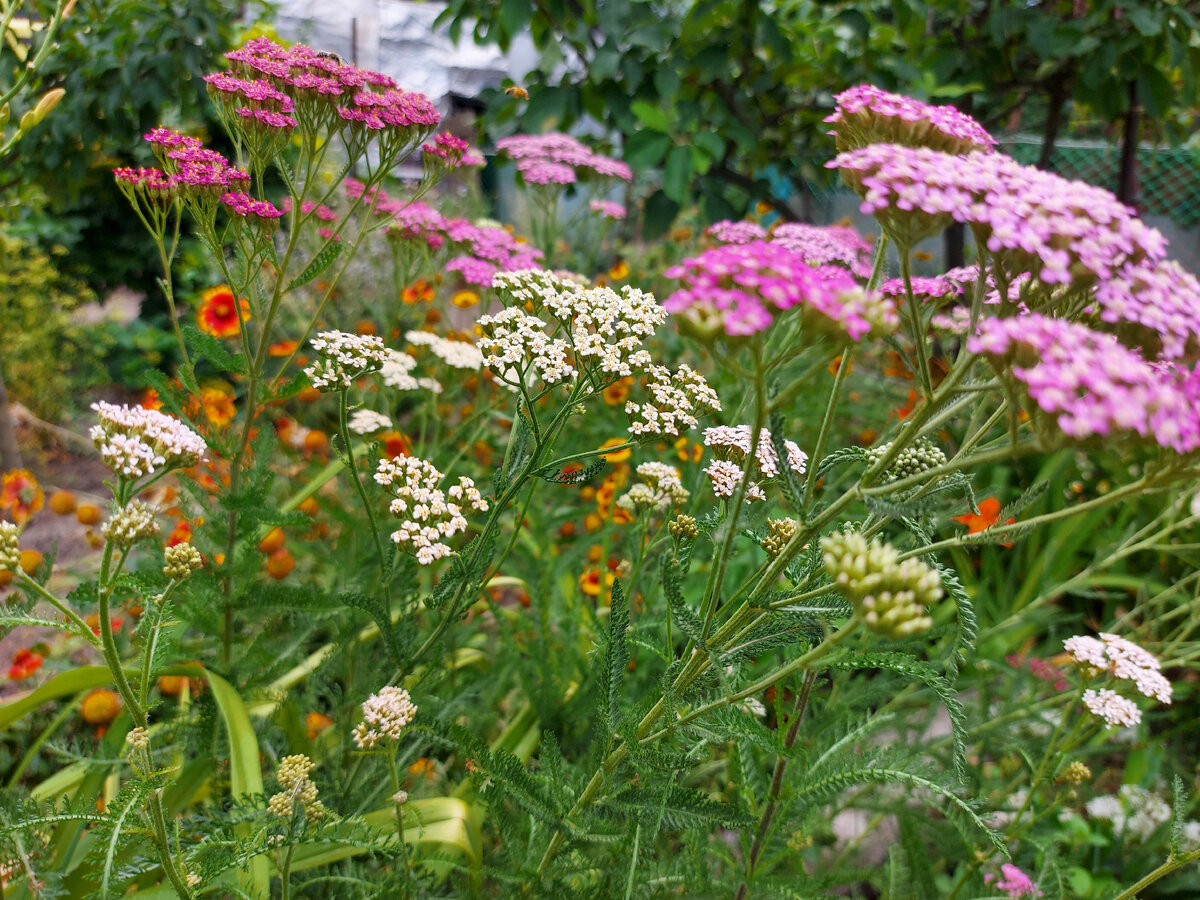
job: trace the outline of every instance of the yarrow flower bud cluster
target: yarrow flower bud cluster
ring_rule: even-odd
[[[203,566],[203,557],[196,548],[189,543],[185,542],[165,548],[163,574],[170,579],[181,581],[189,577],[193,571],[197,570]]]
[[[428,565],[452,552],[444,540],[464,531],[469,527],[463,508],[484,513],[490,508],[470,478],[460,477],[457,483],[444,492],[438,486],[445,476],[430,463],[414,456],[380,460],[374,478],[377,483],[389,489],[395,498],[390,504],[390,512],[401,520],[400,528],[390,535],[395,543],[411,547],[420,565]]]
[[[562,185],[573,184],[582,176],[591,175],[616,178],[627,182],[632,180],[632,171],[627,164],[593,151],[571,136],[560,133],[549,133],[541,135],[517,135],[497,140],[497,148],[516,161],[517,169],[526,183],[542,185]]]
[[[120,406],[101,401],[91,405],[98,417],[98,424],[92,427],[89,434],[104,461],[119,477],[136,480],[159,471],[194,466],[203,459],[207,446],[203,439],[179,420],[161,412],[137,406]]]
[[[334,392],[349,389],[355,380],[365,374],[381,370],[388,359],[387,352],[382,339],[376,336],[351,334],[338,331],[321,332],[309,342],[320,358],[315,363],[304,370],[310,379],[312,386],[323,392]]]
[[[141,751],[149,748],[150,739],[148,729],[141,726],[135,726],[126,734],[126,741],[133,749]]]
[[[864,83],[835,95],[836,110],[823,121],[836,127],[829,133],[835,136],[837,149],[843,151],[876,143],[888,143],[931,148],[954,154],[991,150],[998,143],[975,119],[950,106],[934,106],[906,96],[891,93]]]
[[[767,521],[768,532],[761,544],[766,553],[773,558],[777,556],[794,536],[798,529],[798,524],[794,519],[785,518]]]
[[[21,553],[19,543],[20,530],[15,523],[0,520],[0,571],[7,572],[17,572],[20,566]]]
[[[847,270],[839,266],[811,267],[800,254],[777,242],[755,241],[743,244],[728,244],[713,248],[666,270],[665,276],[683,281],[684,287],[669,296],[663,305],[670,313],[688,312],[690,328],[702,337],[723,333],[730,336],[746,336],[769,328],[781,312],[798,307],[806,325],[819,333],[843,340],[857,341],[870,334],[888,333],[900,325],[893,300],[877,294],[866,295]]]
[[[101,533],[105,540],[120,548],[129,548],[139,541],[156,537],[159,532],[154,509],[143,501],[135,500],[120,509],[101,527]]]
[[[699,528],[694,517],[679,513],[668,525],[668,530],[673,539],[677,541],[694,540],[699,536]]]
[[[629,511],[654,510],[663,511],[686,503],[691,494],[683,485],[679,471],[674,467],[660,462],[650,461],[638,465],[636,472],[642,482],[632,486],[628,492],[616,501],[617,505]]]
[[[902,450],[890,464],[887,473],[889,480],[898,480],[919,474],[943,465],[948,461],[944,452],[927,439],[920,439],[914,445]],[[889,442],[864,452],[869,467],[872,467],[890,451],[893,442]]]
[[[1067,639],[1064,643],[1064,648],[1076,663],[1085,668],[1089,667],[1105,673],[1116,679],[1130,681],[1140,693],[1165,704],[1171,704],[1173,690],[1171,684],[1161,672],[1161,664],[1155,656],[1132,642],[1115,634],[1101,633],[1099,639],[1081,635]]]
[[[939,573],[914,556],[900,561],[898,550],[873,539],[869,544],[863,535],[855,532],[836,532],[821,539],[825,570],[843,595],[850,601],[869,629],[893,639],[900,639],[924,633],[933,625],[927,610],[941,600],[943,593]]]
[[[419,708],[411,702],[409,691],[395,686],[386,686],[377,693],[372,695],[362,704],[363,720],[353,730],[354,741],[360,750],[372,750],[385,741],[395,742],[399,740],[405,727],[414,719]]]
[[[314,766],[313,762],[305,755],[298,754],[281,758],[277,774],[277,779],[282,790],[271,797],[268,802],[268,812],[277,817],[290,820],[298,809],[303,811],[305,818],[310,821],[315,821],[325,817],[326,809],[321,801],[317,798],[318,790],[314,782],[308,776]]]

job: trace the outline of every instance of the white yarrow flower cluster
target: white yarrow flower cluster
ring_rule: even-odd
[[[639,404],[629,400],[624,409],[632,419],[628,431],[635,435],[677,435],[698,424],[697,414],[705,414],[722,409],[718,397],[702,376],[685,364],[674,373],[662,366],[652,365],[647,368],[649,379],[647,386],[651,396],[650,402]]]
[[[545,384],[552,385],[569,380],[579,374],[569,361],[570,346],[566,340],[559,338],[552,339],[546,332],[546,322],[515,307],[509,307],[494,315],[484,315],[477,323],[485,334],[479,341],[479,348],[484,354],[484,365],[496,372],[506,381],[513,382],[533,372],[537,373]]]
[[[349,430],[361,435],[373,434],[391,428],[393,423],[389,417],[369,409],[360,409],[353,412],[350,416],[347,423]]]
[[[1127,834],[1141,841],[1146,841],[1160,827],[1171,820],[1171,807],[1162,797],[1138,785],[1122,785],[1117,796],[1105,795],[1094,797],[1085,804],[1085,810],[1092,819],[1103,819],[1111,822],[1115,835]],[[1193,822],[1184,824],[1185,842],[1190,825],[1192,834],[1200,838],[1200,826]]]
[[[742,466],[728,460],[714,460],[703,470],[712,485],[714,493],[719,497],[724,498],[733,497],[742,479]],[[766,496],[760,485],[752,481],[747,486],[746,502],[751,502],[757,500],[765,500]]]
[[[604,374],[615,378],[627,377],[651,365],[651,356],[643,347],[643,341],[665,322],[668,314],[653,295],[626,285],[620,293],[608,287],[589,288],[564,295],[560,301],[562,312],[555,315],[565,324],[570,323],[575,349],[580,358],[593,359]]]
[[[394,389],[404,391],[423,389],[428,390],[432,393],[441,393],[442,385],[435,379],[426,377],[418,378],[410,374],[417,364],[417,360],[409,354],[392,349],[386,351],[386,359],[380,371],[384,384]]]
[[[476,345],[465,341],[451,340],[431,332],[411,330],[405,334],[405,339],[409,344],[426,347],[445,364],[453,368],[476,370],[482,368],[484,361],[483,354]]]
[[[691,494],[683,485],[679,471],[674,467],[660,462],[650,461],[638,465],[636,471],[642,482],[632,486],[628,492],[616,501],[618,506],[631,511],[643,509],[655,509],[661,511],[684,504]]]
[[[203,459],[207,446],[203,439],[179,420],[156,410],[112,404],[101,401],[91,405],[98,417],[98,424],[92,427],[89,434],[105,462],[117,475],[135,480],[165,469],[185,468],[195,465]]]
[[[414,719],[418,709],[412,702],[408,690],[393,686],[386,686],[377,693],[372,695],[362,704],[363,720],[353,729],[353,737],[357,746],[363,750],[372,750],[384,741],[399,741],[404,728]]]
[[[390,489],[395,498],[390,505],[390,512],[401,520],[400,527],[391,534],[393,542],[409,546],[421,565],[429,565],[453,552],[444,540],[467,530],[468,522],[464,514],[464,508],[485,513],[489,506],[470,478],[460,477],[457,483],[444,492],[438,487],[444,475],[429,462],[413,457],[380,460],[374,478],[377,483]]]
[[[338,331],[321,332],[309,342],[320,358],[304,370],[313,386],[323,392],[334,392],[349,389],[355,380],[365,374],[381,370],[387,360],[387,353],[383,340],[377,336],[351,334]]]
[[[118,547],[125,548],[131,547],[140,540],[155,538],[159,533],[154,509],[143,501],[135,500],[117,511],[113,515],[101,528],[101,533],[104,539]]]
[[[1130,641],[1114,634],[1100,633],[1099,639],[1088,636],[1075,636],[1064,641],[1064,648],[1078,664],[1107,672],[1115,678],[1132,682],[1140,693],[1166,704],[1171,704],[1173,690],[1170,682],[1161,672],[1161,664],[1152,654]]]
[[[1089,711],[1106,722],[1107,726],[1134,726],[1141,722],[1142,712],[1134,702],[1109,689],[1094,690],[1089,689],[1084,692],[1082,700]]]
[[[712,447],[717,458],[741,463],[750,451],[752,427],[748,425],[733,426],[718,426],[704,429],[704,445]],[[758,447],[755,454],[758,471],[765,478],[776,477],[780,471],[780,462],[774,447],[770,431],[764,428],[759,431]],[[784,445],[787,456],[787,466],[797,474],[804,474],[806,470],[807,454],[792,441],[785,440]]]

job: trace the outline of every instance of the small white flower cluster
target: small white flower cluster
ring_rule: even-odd
[[[526,374],[535,371],[548,386],[569,380],[579,374],[569,362],[570,346],[566,340],[560,338],[552,339],[545,333],[546,324],[542,319],[529,315],[518,307],[509,307],[494,315],[485,315],[476,322],[484,332],[478,347],[484,354],[484,365],[500,374],[503,380],[510,382],[524,378]]]
[[[352,413],[347,422],[348,429],[359,435],[370,435],[391,428],[393,423],[389,417],[370,409],[360,409]]]
[[[321,332],[309,342],[320,358],[304,370],[313,387],[323,392],[334,392],[349,389],[355,380],[365,374],[381,370],[388,358],[383,340],[377,336],[351,334],[338,331]]]
[[[733,497],[742,479],[742,466],[728,460],[714,460],[703,470],[711,482],[715,495],[722,498]],[[766,495],[760,486],[755,482],[751,481],[746,491],[746,502],[766,499]]]
[[[655,509],[661,511],[684,504],[691,494],[683,485],[679,471],[674,467],[660,462],[650,461],[638,465],[636,471],[642,482],[632,486],[628,492],[616,501],[617,505],[631,512],[644,509]]]
[[[1171,820],[1171,807],[1160,796],[1137,785],[1122,785],[1117,796],[1103,795],[1095,797],[1087,802],[1084,807],[1090,818],[1110,821],[1116,834],[1127,834],[1141,841],[1146,841],[1159,827]],[[1183,828],[1185,842],[1200,844],[1200,822],[1187,822]]]
[[[371,750],[384,741],[398,741],[404,728],[414,719],[418,709],[412,702],[408,690],[393,686],[385,686],[377,694],[373,694],[362,704],[363,720],[353,729],[353,737],[356,744],[361,750]]]
[[[524,306],[529,303],[535,308],[547,308],[553,311],[559,303],[561,295],[583,289],[585,285],[585,280],[571,277],[565,277],[545,269],[521,269],[494,274],[492,286],[497,290],[506,306]]]
[[[665,367],[654,365],[647,367],[648,384],[651,400],[643,404],[627,401],[624,411],[633,418],[628,430],[633,435],[679,435],[681,431],[698,425],[696,414],[705,414],[722,409],[718,397],[702,376],[685,364],[674,373]]]
[[[589,288],[562,296],[569,306],[559,318],[565,323],[570,323],[575,348],[579,357],[595,359],[601,371],[610,377],[627,377],[651,365],[651,356],[643,347],[643,341],[665,322],[668,314],[652,295],[625,285],[619,293],[608,287]]]
[[[113,515],[100,529],[104,539],[120,548],[129,548],[140,540],[155,538],[159,532],[154,509],[143,501],[135,500],[117,511]]]
[[[470,478],[460,477],[458,483],[444,492],[438,486],[444,476],[432,463],[413,457],[380,460],[374,478],[377,483],[390,489],[395,497],[390,506],[390,512],[401,520],[400,528],[390,535],[395,543],[410,545],[420,565],[428,565],[450,554],[452,550],[443,540],[466,530],[469,524],[463,513],[463,507],[485,513],[489,506]]]
[[[453,368],[476,370],[482,368],[484,361],[483,354],[476,345],[465,341],[451,340],[431,332],[411,330],[405,334],[405,340],[413,345],[426,347],[445,364]]]
[[[1152,654],[1130,641],[1114,634],[1101,633],[1098,639],[1087,636],[1075,636],[1064,641],[1064,648],[1079,665],[1092,667],[1109,673],[1115,678],[1132,682],[1140,693],[1166,704],[1172,703],[1172,685],[1161,672],[1161,664]]]
[[[1109,689],[1094,690],[1089,689],[1084,692],[1082,699],[1084,704],[1091,713],[1104,720],[1108,726],[1134,726],[1140,723],[1142,716],[1141,710],[1134,702]]]
[[[195,465],[203,459],[207,446],[203,439],[179,420],[156,410],[112,404],[101,401],[90,407],[97,413],[98,424],[91,428],[89,435],[107,465],[119,476],[136,480],[163,469],[185,468]]]
[[[315,820],[322,818],[326,811],[321,801],[317,799],[318,789],[308,776],[313,767],[312,761],[305,755],[298,754],[285,757],[280,760],[277,777],[282,790],[271,797],[268,802],[268,810],[271,814],[284,819],[290,819],[297,806],[303,809],[306,819]]]
[[[712,447],[717,458],[741,463],[750,451],[752,427],[748,425],[733,426],[718,426],[704,429],[704,445]],[[770,431],[764,428],[759,433],[756,461],[759,472],[764,478],[772,478],[779,474],[780,461],[773,445]],[[807,455],[793,441],[785,440],[784,444],[787,455],[787,466],[797,474],[804,474],[806,470]]]
[[[380,371],[384,384],[397,390],[405,391],[423,389],[428,390],[432,393],[441,393],[442,385],[435,379],[426,377],[417,378],[410,374],[417,364],[417,360],[409,354],[389,348],[386,353],[386,359]]]

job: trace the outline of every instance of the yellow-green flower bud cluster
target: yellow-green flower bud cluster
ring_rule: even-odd
[[[1088,782],[1092,779],[1092,773],[1089,767],[1081,761],[1076,760],[1071,762],[1062,772],[1057,779],[1058,782],[1075,786]]]
[[[897,480],[916,475],[945,464],[948,459],[943,451],[927,440],[921,440],[912,446],[901,451],[889,465],[887,472],[890,479]],[[891,442],[866,451],[866,458],[870,466],[874,466],[890,450],[892,443]]]
[[[898,550],[875,539],[869,543],[860,533],[833,533],[821,540],[825,569],[841,592],[853,605],[857,613],[870,630],[894,639],[904,638],[925,633],[932,625],[932,618],[926,613],[943,595],[939,574],[917,558],[899,559]]]
[[[776,557],[795,534],[798,528],[797,522],[789,518],[767,521],[768,533],[762,542],[763,549],[772,557]]]
[[[14,524],[9,522],[0,522],[0,571],[16,572],[20,566],[19,528]]]
[[[699,535],[699,529],[695,518],[684,514],[680,514],[668,523],[668,530],[673,539],[677,541],[686,540],[695,540]]]
[[[322,818],[326,811],[321,801],[317,799],[318,789],[308,776],[314,765],[306,755],[293,755],[281,758],[277,775],[278,781],[282,790],[271,797],[268,803],[268,809],[271,814],[281,818],[290,819],[297,805],[303,809],[306,819],[311,821]]]
[[[100,529],[104,539],[120,548],[129,548],[139,541],[156,537],[158,533],[158,527],[153,508],[141,501],[135,500],[117,511],[113,515]]]
[[[181,581],[189,577],[192,572],[202,567],[203,563],[203,556],[189,543],[182,543],[165,548],[163,574],[167,577],[177,581]]]

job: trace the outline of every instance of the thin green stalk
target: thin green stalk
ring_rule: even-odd
[[[1135,900],[1141,892],[1152,884],[1171,874],[1177,870],[1200,860],[1200,849],[1183,854],[1169,856],[1164,863],[1117,896],[1112,900]]]
[[[339,433],[345,449],[347,468],[367,516],[371,533],[379,558],[379,564],[385,575],[381,580],[385,600],[390,610],[390,580],[386,575],[389,556],[386,552],[373,506],[358,473],[353,446],[348,428],[348,392],[344,390],[338,392],[339,402]]]
[[[389,746],[386,756],[393,790],[393,802],[397,827],[397,833],[404,867],[406,875],[406,882],[411,880],[411,864],[405,840],[404,831],[402,803],[398,802],[395,798],[402,790],[401,782],[395,758],[394,748]]]
[[[909,248],[901,248],[900,259],[901,271],[905,287],[907,306],[917,357],[918,369],[926,402],[930,401],[933,395],[933,389],[927,343],[927,334],[923,313],[913,291],[911,276],[911,258]]]
[[[813,451],[807,463],[808,469],[804,493],[803,504],[800,512],[802,521],[807,519],[815,494],[817,474],[824,451],[826,442],[832,429],[832,423],[840,401],[842,389],[853,363],[854,347],[850,346],[842,353]]]

